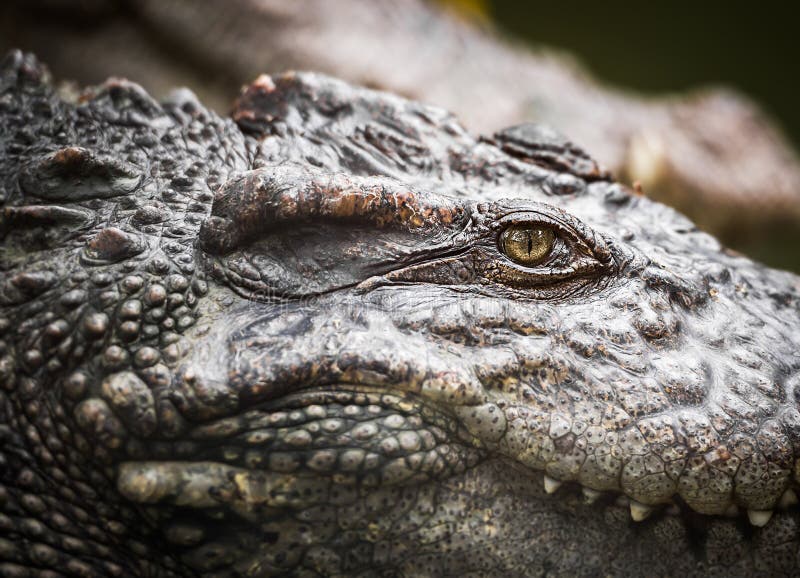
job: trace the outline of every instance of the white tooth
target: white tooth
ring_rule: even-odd
[[[644,520],[650,516],[654,509],[653,507],[640,503],[634,500],[631,500],[630,505],[630,510],[631,516],[634,521],[639,522]]]
[[[781,497],[779,504],[779,508],[785,509],[795,505],[799,503],[798,498],[794,490],[790,488],[785,491]]]
[[[553,494],[559,489],[562,484],[562,482],[552,478],[545,474],[544,479],[544,488],[547,494]]]
[[[772,516],[773,512],[772,510],[756,510],[748,509],[748,517],[751,524],[758,527],[762,527],[766,525]]]
[[[585,503],[592,504],[603,494],[601,492],[587,487],[583,487],[582,489]]]

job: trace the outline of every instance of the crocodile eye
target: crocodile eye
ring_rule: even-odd
[[[602,236],[592,230],[575,217],[564,211],[544,204],[529,205],[522,210],[512,210],[497,216],[489,229],[493,235],[487,237],[488,244],[478,246],[479,251],[485,251],[476,262],[485,264],[478,274],[488,282],[518,290],[525,290],[526,294],[538,298],[559,297],[581,288],[612,271],[614,264],[612,254]]]
[[[555,241],[555,234],[551,228],[535,225],[519,224],[510,226],[503,231],[500,237],[500,250],[513,261],[524,266],[533,266],[539,264],[551,254]]]

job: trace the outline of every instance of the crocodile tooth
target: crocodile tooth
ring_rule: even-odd
[[[644,520],[648,518],[654,509],[653,507],[643,504],[634,500],[630,500],[630,510],[631,516],[634,521],[639,522]]]
[[[758,527],[762,527],[766,525],[770,519],[773,513],[773,510],[758,510],[748,509],[748,517],[751,524]]]
[[[602,492],[590,488],[584,487],[582,489],[584,500],[587,504],[593,504],[602,494]]]
[[[562,482],[554,479],[545,474],[544,479],[544,488],[547,494],[551,494],[555,493],[559,488],[562,484]]]
[[[789,488],[783,494],[780,499],[779,504],[779,508],[785,509],[795,505],[799,503],[797,495],[793,489]]]

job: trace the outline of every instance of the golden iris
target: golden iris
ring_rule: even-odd
[[[555,237],[552,229],[540,226],[525,224],[511,225],[502,232],[500,239],[500,250],[513,261],[522,265],[531,266],[538,264],[550,254],[553,248]]]

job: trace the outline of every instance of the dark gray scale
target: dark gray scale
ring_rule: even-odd
[[[490,143],[496,145],[509,155],[529,163],[551,170],[576,176],[588,182],[611,180],[611,174],[590,157],[585,151],[555,130],[547,126],[531,123],[525,123],[496,132],[491,138],[484,139]],[[560,191],[553,190],[553,194],[564,194]]]
[[[101,155],[82,147],[72,146],[66,147],[47,155],[24,168],[20,176],[20,186],[30,196],[51,200],[70,201],[74,202],[89,199],[116,197],[132,192],[140,182],[140,170],[129,163]]]

